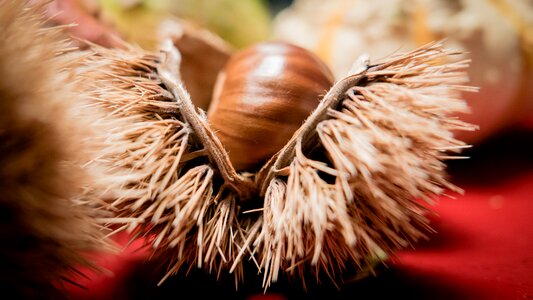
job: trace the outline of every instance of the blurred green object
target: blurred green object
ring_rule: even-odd
[[[174,16],[185,19],[212,31],[237,48],[241,48],[266,39],[270,34],[270,17],[268,9],[264,2],[260,0],[220,0],[216,1],[208,0],[99,0],[103,11],[103,17],[114,23],[118,30],[130,41],[138,44],[146,48],[153,49],[157,40],[156,32],[161,21],[169,17]]]

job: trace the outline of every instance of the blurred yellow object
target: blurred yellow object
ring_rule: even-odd
[[[249,0],[245,1],[231,0],[220,0],[216,1],[204,0],[99,0],[103,10],[104,17],[111,20],[128,41],[134,42],[148,49],[153,49],[157,42],[157,30],[161,22],[169,17],[174,16],[185,19],[210,30],[217,34],[234,46],[240,48],[265,39],[269,36],[270,18],[267,9],[260,0]]]
[[[469,73],[473,85],[481,87],[480,93],[465,95],[473,113],[460,117],[466,121],[480,125],[480,131],[460,135],[462,138],[474,144],[520,120],[533,110],[533,32],[533,2],[526,0],[456,0],[452,1],[430,0],[376,0],[372,1],[340,0],[321,1],[315,0],[296,0],[292,6],[278,15],[274,22],[274,36],[291,41],[315,52],[330,64],[337,77],[345,76],[352,62],[360,55],[367,52],[375,61],[401,49],[405,50],[446,37],[448,46],[468,52],[473,61]]]
[[[100,0],[101,10],[101,18],[107,23],[112,24],[125,40],[138,45],[149,50],[155,50],[159,41],[157,33],[160,25],[166,19],[172,17],[169,13],[153,10],[136,1],[112,0]]]

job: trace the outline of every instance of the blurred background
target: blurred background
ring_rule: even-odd
[[[160,41],[161,25],[170,19],[179,19],[209,30],[219,36],[235,51],[257,42],[274,39],[289,41],[313,51],[330,66],[337,78],[343,77],[359,55],[367,52],[374,61],[399,51],[405,51],[435,40],[445,39],[447,46],[465,52],[472,61],[469,73],[471,84],[480,88],[480,92],[464,94],[472,113],[456,117],[480,126],[478,131],[460,134],[460,138],[475,146],[464,154],[472,159],[449,163],[452,181],[467,191],[464,195],[453,195],[455,199],[441,198],[431,219],[435,231],[428,242],[415,245],[416,251],[402,251],[378,269],[376,276],[341,284],[341,291],[326,283],[320,286],[310,284],[307,293],[298,285],[284,279],[263,295],[259,278],[250,278],[236,293],[231,279],[223,278],[219,280],[194,269],[189,276],[175,276],[158,289],[155,285],[159,279],[154,262],[143,262],[148,254],[135,243],[127,247],[121,255],[100,257],[101,262],[115,273],[114,277],[92,274],[77,279],[86,289],[72,287],[70,291],[74,299],[167,299],[190,295],[251,299],[330,298],[382,299],[394,297],[417,299],[533,299],[533,242],[533,223],[530,216],[533,208],[533,0],[328,0],[265,1],[255,0],[55,0],[47,7],[53,22],[61,24],[76,23],[80,25],[70,29],[72,35],[108,47],[120,46],[114,36],[154,51]]]
[[[464,94],[473,112],[460,116],[463,120],[479,125],[480,129],[475,132],[461,134],[460,138],[472,143],[477,143],[530,117],[533,107],[533,41],[533,3],[528,0],[379,0],[368,2],[352,0],[321,1],[317,0],[277,1],[248,0],[244,1],[228,0],[56,0],[50,6],[50,14],[59,23],[79,23],[71,29],[73,35],[107,46],[114,46],[115,41],[109,36],[117,35],[129,42],[151,50],[155,50],[161,39],[162,25],[170,19],[178,18],[213,32],[237,50],[257,42],[274,39],[292,42],[313,51],[331,67],[337,78],[343,77],[359,55],[367,53],[376,61],[396,52],[408,50],[436,40],[446,39],[448,47],[469,53],[464,56],[472,59],[469,75],[472,85],[481,88],[478,93]]]

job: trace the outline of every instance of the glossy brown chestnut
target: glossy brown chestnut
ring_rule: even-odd
[[[325,64],[317,57],[305,49],[282,42],[272,42],[257,45],[236,54],[230,59],[218,77],[212,101],[208,111],[208,119],[217,136],[225,148],[235,169],[239,171],[256,169],[284,146],[294,133],[317,106],[321,98],[333,84],[333,76]]]

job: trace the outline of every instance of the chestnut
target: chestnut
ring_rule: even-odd
[[[251,171],[261,165],[284,146],[303,122],[317,106],[321,98],[333,84],[333,75],[326,65],[316,56],[303,48],[282,42],[270,42],[256,45],[232,56],[218,77],[212,101],[208,111],[209,123],[229,155],[230,160],[237,171]]]

